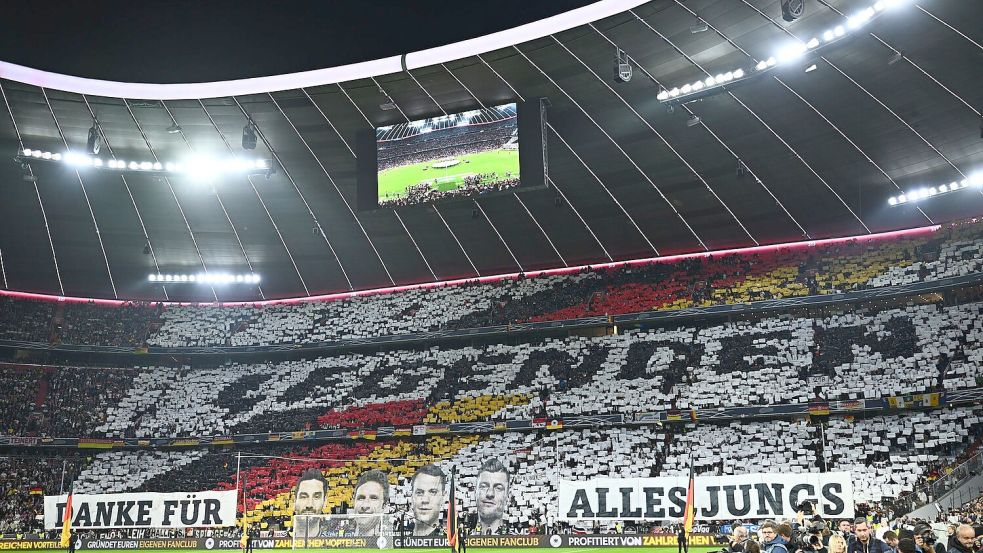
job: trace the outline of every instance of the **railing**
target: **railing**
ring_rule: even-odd
[[[956,467],[948,474],[934,481],[929,484],[929,495],[933,500],[941,497],[953,490],[957,488],[969,479],[980,474],[980,471],[983,466],[983,450]],[[959,505],[974,498],[968,496],[965,501],[960,501]]]
[[[958,488],[972,478],[981,474],[983,467],[983,450],[956,467],[949,473],[909,493],[898,498],[894,503],[896,513],[908,513],[938,500],[947,494]],[[980,496],[983,492],[983,485],[977,485],[965,490],[959,490],[950,505],[956,506],[962,505]]]

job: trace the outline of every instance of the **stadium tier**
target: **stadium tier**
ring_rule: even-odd
[[[740,252],[556,275],[420,289],[326,301],[259,307],[168,306],[133,304],[120,308],[70,303],[60,304],[57,312],[49,302],[4,299],[0,304],[1,339],[98,345],[179,347],[301,344],[515,323],[743,303],[757,300],[837,294],[855,290],[883,288],[983,272],[983,223],[969,222],[911,235],[859,240],[829,245],[793,247],[745,253]]]
[[[437,464],[447,475],[454,471],[462,483],[464,509],[476,509],[472,485],[484,461],[498,459],[509,473],[509,497],[505,519],[510,532],[524,533],[531,524],[553,526],[559,522],[556,509],[557,481],[602,477],[621,478],[686,475],[692,457],[698,475],[730,475],[778,471],[801,473],[824,470],[848,471],[854,481],[854,496],[859,503],[878,504],[906,493],[925,483],[931,466],[951,461],[983,436],[983,422],[974,408],[957,408],[938,412],[912,412],[861,419],[832,417],[825,431],[805,421],[744,421],[727,425],[691,424],[663,429],[640,428],[515,432],[485,436],[436,437],[324,445],[315,447],[263,446],[249,450],[243,459],[228,451],[125,451],[101,453],[83,461],[77,459],[66,477],[79,493],[107,493],[133,491],[165,492],[192,489],[235,489],[238,467],[240,481],[246,482],[244,520],[268,530],[290,529],[297,480],[309,469],[321,471],[329,483],[323,512],[342,513],[351,509],[354,484],[362,473],[375,468],[389,475],[391,512],[408,511],[412,476],[424,465]],[[33,482],[47,493],[60,484],[61,467],[48,459],[21,460],[16,466],[29,467],[12,475],[18,487]],[[29,510],[29,494],[7,502]],[[935,437],[931,445],[920,437],[929,435]]]
[[[5,386],[27,402],[8,397],[2,413],[8,434],[83,437],[136,437],[217,435],[345,426],[343,409],[378,404],[395,406],[410,419],[441,423],[507,418],[559,417],[681,409],[708,409],[809,402],[819,385],[826,400],[843,400],[973,388],[983,384],[982,302],[950,306],[923,304],[891,309],[853,308],[816,318],[783,315],[719,324],[483,346],[446,346],[324,356],[305,360],[252,363],[236,362],[214,367],[159,367],[103,369],[14,367],[3,370]],[[741,394],[731,393],[735,382],[741,383]],[[361,425],[373,422],[362,414]]]
[[[803,403],[819,398],[852,400],[945,390],[956,391],[983,386],[981,370],[983,302],[946,307],[930,303],[889,309],[868,308],[810,318],[782,315],[730,323],[475,347],[440,347],[321,357],[312,360],[223,365],[213,369],[167,367],[122,369],[13,367],[3,370],[5,395],[3,420],[13,434],[50,436],[64,432],[97,437],[207,436],[323,428],[369,428],[543,417],[548,420],[574,416]],[[933,471],[977,443],[983,425],[974,406],[941,410],[854,417],[832,416],[828,421],[808,423],[805,419],[629,427],[398,438],[249,450],[243,476],[250,484],[245,519],[278,529],[289,525],[290,490],[305,468],[324,469],[332,490],[324,510],[342,512],[359,472],[371,467],[388,472],[395,490],[404,490],[415,470],[430,460],[473,479],[480,460],[495,456],[507,464],[516,484],[509,525],[554,524],[557,477],[683,475],[691,452],[697,451],[695,467],[700,474],[737,474],[749,472],[842,470],[852,472],[858,501],[881,502],[911,492]],[[77,492],[161,491],[234,486],[235,460],[231,453],[197,448],[185,451],[111,451],[78,462]],[[406,496],[393,491],[393,509],[399,509]]]

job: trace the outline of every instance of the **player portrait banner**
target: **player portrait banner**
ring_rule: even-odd
[[[157,493],[85,494],[74,494],[72,498],[72,515],[71,528],[79,530],[119,528],[160,528],[223,527],[234,526],[236,522],[236,490],[222,491]],[[68,495],[44,496],[44,516],[45,528],[49,530],[61,527]]]
[[[849,472],[791,474],[765,473],[731,476],[696,476],[695,481],[695,519],[700,520],[715,520],[793,518],[801,504],[809,501],[824,518],[852,518],[854,514],[853,488]],[[587,520],[682,520],[686,504],[688,477],[681,476],[650,478],[605,478],[582,481],[559,481],[559,519],[568,521]]]

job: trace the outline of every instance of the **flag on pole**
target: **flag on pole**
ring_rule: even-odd
[[[459,553],[461,549],[459,541],[459,523],[456,502],[455,484],[456,466],[452,471],[450,482],[450,489],[446,520],[447,522],[447,527],[446,531],[448,543],[452,552]]]
[[[61,547],[68,547],[71,534],[72,509],[73,495],[72,491],[70,489],[66,502],[63,519],[63,526],[61,534],[60,543]]]
[[[692,456],[691,458],[690,469],[686,500],[683,523],[684,530],[688,536],[692,529],[695,518],[695,507],[694,503],[695,497],[695,484],[693,463]]]

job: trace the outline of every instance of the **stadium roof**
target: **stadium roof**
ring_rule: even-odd
[[[4,288],[75,296],[186,301],[240,300],[300,296],[623,259],[833,237],[923,226],[983,213],[983,193],[973,187],[891,207],[891,196],[968,178],[983,167],[983,45],[983,13],[974,2],[897,0],[854,30],[847,19],[874,5],[874,0],[808,0],[803,18],[786,23],[776,0],[608,0],[522,27],[455,45],[328,70],[243,81],[158,86],[79,79],[0,63],[4,107],[0,108],[0,149],[12,158],[22,147],[57,152],[83,148],[95,114],[109,148],[119,159],[180,159],[192,152],[237,153],[247,115],[255,122],[260,142],[256,157],[272,156],[280,169],[270,176],[222,178],[212,184],[149,174],[75,170],[58,163],[31,162],[32,183],[19,163],[0,163],[0,253]],[[549,98],[547,139],[551,187],[435,204],[366,211],[356,210],[354,138],[360,130],[517,100]],[[803,43],[841,25],[847,35],[714,94],[669,109],[657,94],[736,68],[752,68],[797,39]],[[162,285],[147,283],[149,273],[199,273],[204,270],[262,274],[259,286]],[[635,75],[629,83],[613,83],[614,43],[630,56]]]

